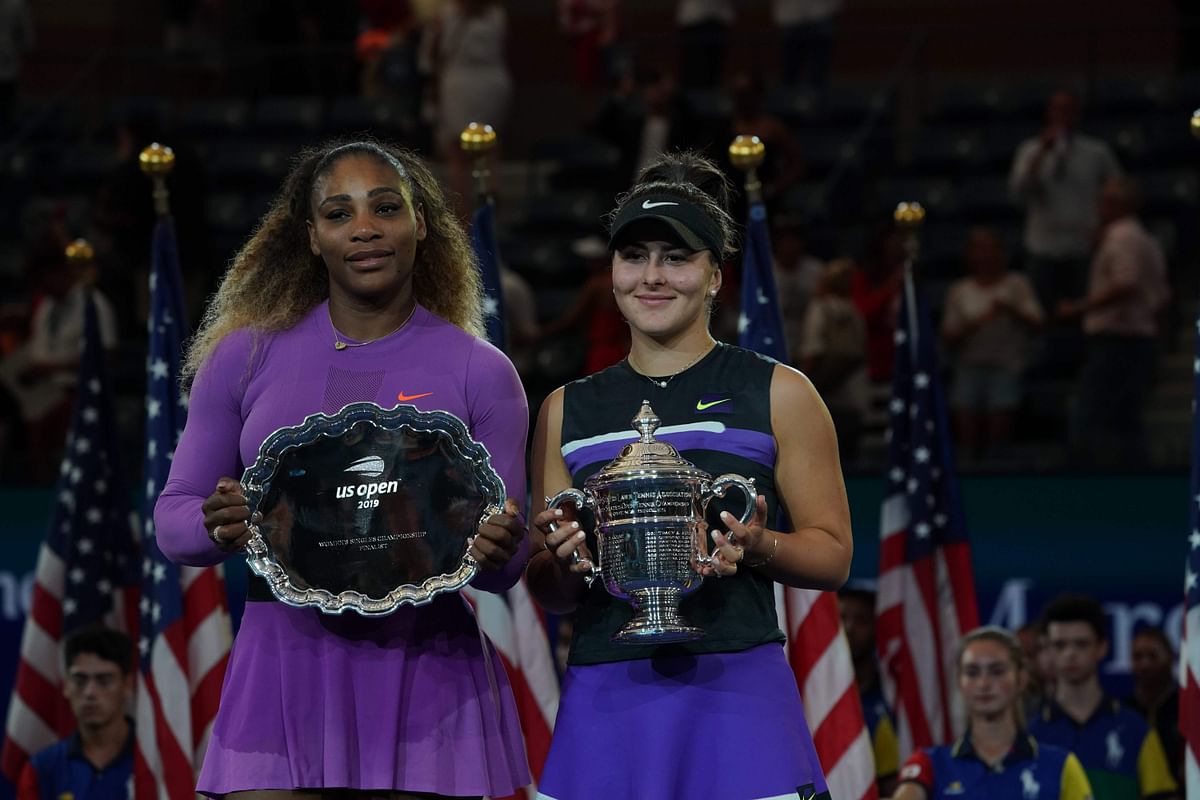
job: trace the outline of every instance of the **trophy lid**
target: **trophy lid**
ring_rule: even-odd
[[[705,472],[681,457],[671,444],[655,439],[654,434],[661,422],[653,410],[648,400],[643,400],[641,407],[630,425],[640,434],[640,438],[625,446],[615,458],[587,482],[606,483],[639,471],[651,469],[657,472],[693,473],[698,477],[709,477]]]

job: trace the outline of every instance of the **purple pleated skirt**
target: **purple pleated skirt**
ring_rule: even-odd
[[[828,790],[805,719],[794,677],[780,644],[765,644],[743,652],[638,660],[571,667],[566,674],[549,758],[539,785],[539,800],[674,800],[759,800],[816,796]]]
[[[230,656],[217,715],[199,779],[198,791],[211,795],[255,789],[340,788],[428,792],[449,795],[506,795],[530,782],[519,721],[504,669],[493,649],[482,642],[474,619],[461,596],[451,593],[422,608],[406,607],[387,617],[334,616],[273,602],[249,602]]]

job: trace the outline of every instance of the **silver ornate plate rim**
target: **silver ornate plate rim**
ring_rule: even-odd
[[[503,508],[505,489],[503,482],[492,466],[490,453],[485,445],[472,439],[466,425],[453,413],[443,410],[423,411],[410,404],[399,404],[389,410],[371,402],[355,402],[347,405],[334,414],[317,413],[309,415],[299,425],[280,427],[261,443],[256,462],[245,470],[241,481],[251,513],[250,538],[246,546],[246,562],[250,569],[265,580],[275,597],[286,604],[298,607],[316,607],[326,614],[340,614],[350,609],[366,616],[389,615],[405,605],[426,605],[440,594],[460,589],[472,580],[478,571],[478,564],[469,552],[472,536],[458,568],[450,573],[431,576],[418,585],[402,584],[380,599],[352,590],[337,593],[314,587],[299,589],[292,584],[285,570],[276,560],[255,519],[257,508],[284,454],[321,439],[342,436],[359,422],[368,421],[385,430],[445,434],[457,454],[470,461],[489,501],[479,520],[479,524]]]

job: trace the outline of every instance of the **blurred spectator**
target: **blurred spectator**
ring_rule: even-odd
[[[111,304],[95,287],[97,278],[95,262],[68,261],[65,256],[65,243],[52,236],[38,243],[28,260],[41,275],[41,298],[33,314],[29,342],[0,363],[0,380],[23,420],[28,481],[49,483],[56,474],[69,427],[82,351],[86,304],[90,297],[95,304],[102,342],[107,351],[113,352],[117,345],[116,319]]]
[[[1030,725],[1030,731],[1037,739],[1072,751],[1078,757],[1099,800],[1150,798],[1179,798],[1178,787],[1169,769],[1160,738],[1139,715],[1105,693],[1099,681],[1099,666],[1109,651],[1104,611],[1099,602],[1088,596],[1066,594],[1056,597],[1045,609],[1042,619],[1053,652],[1057,679],[1054,694]]]
[[[77,731],[70,736],[33,755],[23,768],[17,787],[16,800],[112,800],[132,797],[132,779],[134,756],[134,721],[126,715],[133,698],[135,681],[132,666],[133,645],[125,633],[96,627],[81,629],[70,635],[64,645],[65,679],[63,691],[77,724]]]
[[[965,254],[968,275],[952,284],[945,303],[942,332],[947,343],[954,348],[954,381],[951,399],[960,451],[973,458],[1011,442],[1015,417],[1022,395],[1021,379],[1027,359],[1030,329],[1039,327],[1044,320],[1043,311],[1027,278],[1009,271],[1003,245],[993,229],[976,226],[968,235]]]
[[[797,87],[802,78],[818,97],[823,97],[828,89],[836,17],[843,0],[772,0],[772,17],[779,34],[781,47],[782,81],[786,86]]]
[[[1170,296],[1163,249],[1136,217],[1139,201],[1136,187],[1128,178],[1112,178],[1104,184],[1098,210],[1103,226],[1099,247],[1092,264],[1085,298],[1061,301],[1057,312],[1063,320],[1081,318],[1086,341],[1086,356],[1079,382],[1072,442],[1074,455],[1086,463],[1098,457],[1130,464],[1143,462],[1146,456],[1142,416],[1144,403],[1153,379],[1160,313]]]
[[[542,326],[542,340],[550,340],[566,332],[581,329],[585,330],[586,346],[584,375],[589,375],[621,361],[628,352],[630,344],[628,325],[619,311],[613,293],[611,273],[611,256],[605,243],[598,237],[589,237],[575,243],[573,250],[586,263],[587,277],[571,307],[567,309],[556,319]]]
[[[899,745],[893,718],[883,694],[879,679],[879,666],[876,657],[875,620],[875,592],[872,588],[849,586],[838,591],[838,599],[841,618],[854,665],[856,681],[873,750],[880,795],[886,797],[895,789],[899,765]]]
[[[838,259],[829,263],[823,272],[815,295],[809,304],[804,320],[803,339],[799,362],[802,369],[819,391],[828,408],[836,429],[842,463],[849,463],[855,458],[863,421],[869,409],[870,397],[867,363],[867,327],[851,299],[851,284],[854,273],[854,263],[848,259]]]
[[[620,0],[558,0],[560,27],[571,43],[573,69],[576,85],[587,94],[593,93],[598,87],[607,85],[613,74],[613,49],[616,43],[620,17]]]
[[[471,155],[464,153],[459,145],[461,131],[471,122],[488,123],[502,133],[506,130],[512,94],[512,83],[506,61],[507,15],[502,4],[493,0],[452,0],[443,6],[424,42],[426,63],[436,77],[436,103],[435,148],[446,160],[449,171],[449,190],[461,217],[466,218],[470,204]]]
[[[1132,641],[1131,650],[1134,690],[1127,702],[1129,706],[1142,715],[1161,738],[1171,768],[1177,782],[1183,782],[1184,744],[1179,725],[1179,691],[1176,676],[1176,655],[1169,640],[1160,628],[1145,627],[1138,630]]]
[[[1013,162],[1009,180],[1011,193],[1026,207],[1024,244],[1028,258],[1028,270],[1043,308],[1052,309],[1064,298],[1078,297],[1082,292],[1086,274],[1087,260],[1098,224],[1096,202],[1104,182],[1120,172],[1116,158],[1105,143],[1077,132],[1081,111],[1077,97],[1069,91],[1059,90],[1048,101],[1044,131],[1020,144]]]
[[[731,96],[733,108],[731,135],[724,137],[723,141],[731,141],[737,135],[757,135],[765,146],[765,157],[757,171],[768,206],[798,182],[804,173],[801,149],[797,139],[784,123],[765,109],[765,86],[761,75],[740,71],[731,82]]]
[[[1049,688],[1043,684],[1039,661],[1042,657],[1043,635],[1038,622],[1030,622],[1015,631],[1022,650],[1027,668],[1027,681],[1023,693],[1024,697],[1023,702],[1024,718],[1028,720],[1036,717],[1044,703],[1052,691],[1052,683]]]
[[[11,132],[17,85],[24,56],[31,50],[34,42],[34,29],[31,16],[25,0],[0,0],[0,135],[7,135]]]
[[[852,297],[867,326],[867,347],[869,376],[872,382],[886,382],[891,379],[894,355],[894,335],[906,257],[901,233],[890,222],[875,230],[869,239],[865,256],[855,272],[852,281]]]
[[[417,22],[408,0],[358,0],[363,22],[355,40],[355,54],[360,66],[360,83],[362,96],[368,98],[388,98],[405,104],[406,111],[418,101],[420,92],[417,58]]]
[[[679,40],[681,85],[689,89],[709,89],[721,84],[728,47],[730,30],[735,20],[735,9],[732,0],[678,0],[676,18]]]
[[[699,124],[689,103],[677,90],[674,79],[667,73],[654,68],[639,68],[634,75],[627,73],[621,77],[613,93],[604,99],[591,126],[597,134],[618,149],[621,156],[622,187],[664,152],[688,148],[694,145]]]
[[[784,327],[788,355],[793,364],[799,365],[801,361],[803,332],[807,307],[816,290],[825,266],[822,261],[808,253],[805,231],[799,223],[776,216],[771,237],[774,254],[774,274]]]

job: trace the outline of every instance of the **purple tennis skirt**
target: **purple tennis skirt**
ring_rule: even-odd
[[[539,787],[538,800],[765,800],[828,797],[826,783],[805,721],[801,699],[781,645],[770,642],[742,652],[646,659],[572,667],[566,673],[551,750]]]
[[[405,607],[386,617],[326,616],[315,610],[270,602],[249,602],[227,668],[220,704],[199,779],[198,791],[210,795],[253,789],[340,788],[428,792],[446,795],[506,795],[530,782],[519,722],[504,668],[491,647],[482,643],[475,621],[458,594],[448,594],[421,608]]]

